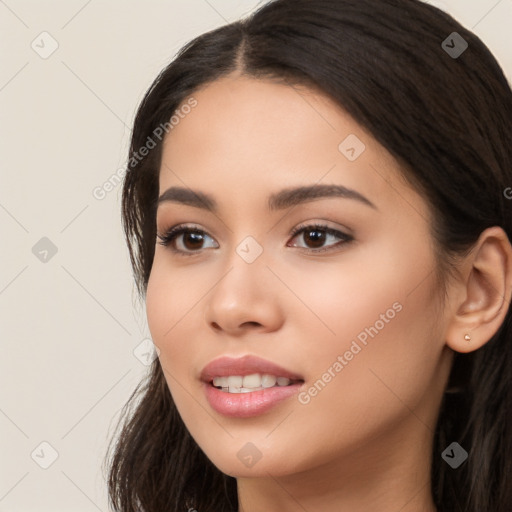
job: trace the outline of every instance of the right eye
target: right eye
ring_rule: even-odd
[[[170,229],[163,234],[158,234],[157,236],[160,240],[159,244],[169,248],[174,252],[180,255],[189,256],[196,254],[203,248],[202,245],[207,237],[213,240],[206,232],[194,226],[184,225],[179,225]],[[181,243],[181,248],[175,246],[180,245]],[[181,234],[183,236],[180,240]]]

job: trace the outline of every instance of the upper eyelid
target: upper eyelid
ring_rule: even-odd
[[[324,231],[340,233],[347,236],[351,236],[351,232],[348,228],[342,227],[334,227],[330,225],[327,221],[307,221],[303,223],[300,223],[290,230],[290,234],[294,236],[302,231],[307,228],[314,228],[324,230]]]

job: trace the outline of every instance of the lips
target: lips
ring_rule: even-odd
[[[243,376],[249,375],[257,373],[273,375],[277,377],[286,377],[293,381],[304,381],[302,376],[270,361],[251,355],[247,355],[239,358],[233,358],[224,356],[216,359],[207,364],[201,372],[200,379],[204,382],[211,383],[214,377]]]
[[[248,418],[264,414],[298,393],[300,387],[305,384],[302,376],[275,363],[252,355],[246,355],[238,358],[233,358],[224,356],[216,359],[207,364],[203,369],[200,376],[204,393],[207,400],[212,409],[223,416],[233,418]],[[257,388],[253,390],[241,388],[237,390],[219,389],[213,385],[213,378],[240,377],[254,376],[254,374],[286,378],[292,381],[285,385],[278,385],[261,389]]]

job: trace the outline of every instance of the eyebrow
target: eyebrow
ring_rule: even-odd
[[[268,203],[268,207],[270,211],[283,210],[299,204],[325,198],[335,197],[355,200],[372,208],[378,210],[378,208],[368,199],[360,193],[352,189],[339,185],[331,185],[324,184],[320,185],[303,186],[284,189],[269,196]],[[209,194],[199,191],[194,191],[188,188],[178,187],[174,186],[169,188],[161,194],[157,201],[157,205],[170,201],[204,209],[213,213],[218,213],[218,205],[215,199]]]

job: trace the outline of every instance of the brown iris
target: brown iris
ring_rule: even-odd
[[[318,244],[313,246],[314,248],[321,247],[322,247],[325,242],[326,233],[320,230],[316,229],[312,230],[306,231],[305,230],[304,235],[306,239],[306,236],[311,239],[312,238],[314,244]],[[314,235],[317,234],[317,236]]]

